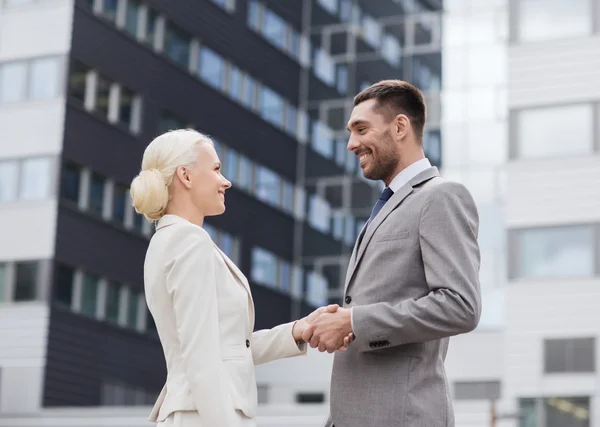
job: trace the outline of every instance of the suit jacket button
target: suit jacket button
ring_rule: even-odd
[[[246,340],[246,347],[249,348],[250,346],[250,341],[248,340]]]
[[[352,300],[351,296],[346,296],[345,298],[345,302],[346,304],[350,304],[352,301]]]

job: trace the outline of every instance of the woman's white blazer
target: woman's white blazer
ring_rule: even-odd
[[[206,231],[179,216],[166,215],[157,223],[157,230],[149,243],[144,266],[145,295],[149,309],[154,319],[166,361],[167,379],[148,420],[159,423],[176,411],[197,411],[205,426],[218,427],[233,427],[239,422],[239,411],[251,418],[256,416],[257,394],[254,365],[306,353],[306,346],[295,341],[292,335],[293,322],[281,325],[271,329],[254,332],[254,305],[247,279],[229,258],[214,244]]]

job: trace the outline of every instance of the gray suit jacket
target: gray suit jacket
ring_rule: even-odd
[[[473,330],[479,322],[481,307],[479,278],[478,213],[471,195],[463,185],[440,178],[437,168],[431,167],[418,175],[391,197],[368,227],[361,232],[351,258],[346,277],[345,307],[353,307],[353,321],[356,338],[346,351],[335,353],[331,383],[330,418],[327,425],[338,427],[454,427],[454,415],[444,365],[449,337]]]

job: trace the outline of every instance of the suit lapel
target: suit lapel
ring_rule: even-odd
[[[437,167],[430,167],[416,176],[392,195],[392,196],[380,211],[368,227],[364,227],[359,236],[353,252],[351,258],[350,264],[346,275],[345,290],[347,290],[349,285],[369,243],[377,229],[384,221],[394,209],[402,203],[413,191],[415,187],[439,175]]]

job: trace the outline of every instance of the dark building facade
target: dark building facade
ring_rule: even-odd
[[[70,53],[65,60],[63,146],[58,161],[56,234],[53,259],[36,270],[37,290],[44,282],[49,290],[31,298],[50,301],[42,406],[136,405],[153,403],[165,378],[164,357],[143,297],[143,261],[154,228],[132,210],[127,186],[139,171],[143,150],[154,137],[167,130],[189,126],[213,137],[226,175],[234,184],[227,194],[227,213],[206,219],[206,228],[219,246],[238,264],[251,281],[256,309],[256,329],[267,328],[305,314],[321,304],[340,301],[347,260],[358,232],[367,218],[381,187],[362,178],[354,155],[346,150],[346,122],[352,107],[352,96],[364,87],[384,78],[401,78],[415,83],[426,92],[429,106],[429,124],[425,139],[427,154],[435,165],[440,160],[439,101],[441,66],[439,13],[442,1],[342,0],[173,0],[76,0],[73,7]],[[9,264],[7,286],[17,288],[20,264]]]

